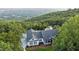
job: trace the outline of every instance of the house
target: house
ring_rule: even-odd
[[[42,43],[42,44],[47,45],[52,43],[52,39],[56,36],[56,30],[55,30],[50,27],[49,27],[44,30],[35,30],[31,29],[29,30],[24,34],[23,35],[21,39],[22,45],[22,46],[24,49],[28,47],[28,46],[32,46],[39,45]]]

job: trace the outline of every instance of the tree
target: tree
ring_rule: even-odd
[[[61,27],[59,31],[60,31],[60,33],[57,37],[53,42],[53,50],[58,50],[56,51],[61,50],[66,50],[70,51],[75,50],[79,50],[79,16],[74,16],[76,17],[71,17],[68,21],[64,23],[62,27]]]
[[[21,44],[20,40],[21,36],[24,31],[24,29],[21,24],[15,21],[11,21],[13,22],[0,22],[0,50],[23,50],[21,48]]]

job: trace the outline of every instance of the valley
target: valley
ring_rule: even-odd
[[[52,9],[54,10],[48,9],[37,9],[39,10],[35,9],[36,10],[32,9],[31,12],[29,8],[28,10],[28,14],[25,9],[23,9],[21,10],[23,11],[19,11],[22,9],[16,9],[17,11],[16,12],[14,8],[13,11],[9,9],[4,9],[6,10],[0,9],[3,11],[0,11],[0,51],[23,51],[21,40],[22,36],[22,34],[27,32],[30,29],[39,30],[43,30],[49,26],[50,26],[54,29],[58,31],[58,33],[52,42],[52,46],[49,47],[49,46],[45,48],[38,48],[33,50],[41,51],[45,51],[43,50],[48,51],[48,50],[53,51],[79,51],[79,42],[78,44],[79,40],[79,9],[73,8],[75,9]],[[19,15],[20,16],[15,16],[15,15]],[[7,15],[7,17],[4,16]]]

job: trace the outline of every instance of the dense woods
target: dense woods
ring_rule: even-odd
[[[21,44],[21,40],[20,40],[22,36],[22,33],[26,32],[28,29],[32,28],[37,30],[42,29],[43,29],[48,25],[45,23],[41,23],[37,22],[33,23],[29,22],[18,22],[14,21],[6,22],[0,21],[0,50],[5,50],[3,51],[7,50],[11,51],[9,50],[13,51],[11,50],[17,51],[18,50],[22,50]]]
[[[21,50],[20,44],[21,46],[20,41],[20,39],[21,33],[25,30],[21,27],[23,26],[19,23],[14,21],[10,22],[0,22],[0,50]]]
[[[50,13],[43,15],[39,15],[41,16],[34,17],[30,19],[21,21],[17,20],[19,21],[14,20],[10,21],[12,20],[4,21],[4,20],[2,21],[1,19],[0,24],[0,50],[5,50],[3,51],[10,50],[8,51],[12,50],[10,51],[14,50],[13,51],[19,50],[17,51],[22,50],[21,44],[20,40],[22,36],[22,33],[26,32],[28,29],[32,28],[36,30],[40,30],[46,28],[48,26],[52,26],[53,28],[58,30],[58,33],[52,44],[52,48],[53,46],[52,50],[79,50],[79,44],[78,42],[79,38],[78,40],[79,32],[78,34],[79,30],[79,15],[78,17],[79,13],[79,9],[70,9],[66,11],[59,11]]]
[[[75,51],[79,50],[79,16],[73,16],[75,17],[71,17],[68,21],[64,23],[60,29],[60,33],[53,42],[53,50],[58,50],[56,51],[60,50],[59,51],[63,50],[72,51],[77,50]]]

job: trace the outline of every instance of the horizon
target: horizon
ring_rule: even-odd
[[[25,17],[29,18],[34,17],[45,14],[52,12],[61,11],[67,10],[69,9],[61,8],[0,8],[0,19],[3,18],[16,18]]]

